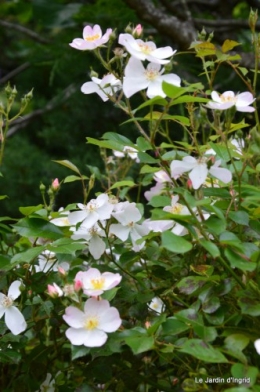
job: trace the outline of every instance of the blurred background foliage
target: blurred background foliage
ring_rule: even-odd
[[[194,33],[209,23],[205,28],[208,33],[220,27],[211,26],[211,22],[225,18],[240,21],[230,29],[230,24],[215,33],[216,39],[218,35],[240,40],[244,51],[249,52],[251,48],[250,34],[247,25],[247,18],[253,1],[231,1],[223,7],[223,2],[218,1],[194,2],[184,1],[186,8],[177,7],[178,12],[168,6],[179,2],[163,1],[91,0],[87,1],[55,0],[1,0],[0,5],[0,100],[4,100],[4,88],[8,82],[18,90],[18,98],[33,88],[33,99],[27,109],[28,121],[22,122],[11,127],[6,147],[3,165],[1,171],[3,175],[0,179],[0,194],[7,194],[8,198],[0,202],[2,215],[17,216],[19,206],[34,205],[41,203],[39,187],[41,182],[48,186],[55,177],[61,179],[72,173],[67,169],[53,162],[53,160],[69,159],[86,175],[91,174],[86,165],[97,166],[103,170],[98,148],[86,144],[86,136],[98,138],[105,132],[121,132],[135,141],[137,134],[132,124],[119,126],[127,118],[110,103],[104,104],[97,95],[83,95],[80,91],[80,86],[91,78],[89,74],[92,68],[102,76],[104,71],[92,53],[76,51],[67,45],[76,37],[81,37],[83,28],[87,24],[99,24],[104,32],[109,26],[121,33],[130,22],[134,25],[141,22],[149,35],[161,46],[169,45],[183,51],[189,49],[183,46],[182,31],[178,31],[178,35],[163,34],[155,18],[149,18],[149,8],[142,15],[139,6],[151,6],[183,23],[191,19],[191,36],[195,39]],[[199,62],[190,61],[188,57],[175,56],[172,70],[190,82],[197,81],[196,75],[200,72]],[[72,183],[63,187],[59,194],[57,208],[72,202],[81,202],[81,191],[79,183]],[[218,89],[225,89],[225,85],[237,91],[241,88],[236,79],[229,79],[229,69],[223,68],[217,77]],[[178,139],[178,129],[173,129]]]

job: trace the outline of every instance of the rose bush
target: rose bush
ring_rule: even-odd
[[[131,140],[118,133],[105,132],[101,139],[87,138],[87,143],[100,147],[106,168],[102,177],[97,170],[89,177],[68,160],[55,161],[72,171],[64,180],[50,180],[49,190],[41,183],[42,204],[19,208],[23,218],[10,223],[8,217],[1,217],[0,296],[1,364],[0,391],[27,391],[93,392],[97,390],[112,391],[195,391],[206,390],[238,392],[260,390],[259,340],[260,316],[259,264],[260,216],[259,172],[260,130],[256,99],[257,69],[252,80],[233,52],[236,42],[227,39],[219,49],[209,39],[199,37],[191,46],[194,55],[201,59],[205,78],[194,83],[182,81],[178,75],[169,73],[171,57],[179,55],[171,47],[157,48],[154,42],[140,39],[143,30],[140,25],[117,39],[111,28],[102,36],[101,27],[84,27],[83,39],[75,39],[70,46],[81,51],[94,51],[108,74],[101,79],[96,75],[82,86],[83,94],[97,93],[107,106],[110,102],[126,114],[126,120],[134,123],[139,133],[137,140]],[[218,68],[224,62],[243,82],[247,91],[242,93],[227,91],[219,95],[214,89]],[[65,184],[74,181],[82,182],[82,196],[75,194],[75,202],[55,212],[55,197]],[[12,119],[9,115],[16,93],[8,85],[6,105],[1,107],[1,162],[3,155],[5,136]],[[134,109],[129,98],[140,91],[143,100]],[[172,140],[171,131],[176,125],[182,133],[182,141]],[[252,36],[257,63],[259,61],[257,37],[252,27]],[[93,196],[94,181],[100,184],[100,191]],[[164,76],[159,64],[167,64]],[[20,115],[29,97],[21,103]],[[138,174],[133,177],[132,166]]]

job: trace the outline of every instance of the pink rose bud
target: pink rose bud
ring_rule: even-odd
[[[48,284],[47,288],[48,292],[48,293],[52,298],[61,297],[63,294],[63,292],[59,286],[55,283],[53,283],[53,285]]]
[[[60,186],[60,184],[58,178],[57,178],[53,180],[52,185],[52,189],[54,190],[58,190]]]
[[[66,271],[64,270],[65,269],[60,266],[58,266],[58,273],[59,271],[60,275],[65,276],[67,275]]]
[[[78,279],[76,280],[75,280],[74,284],[74,288],[76,292],[77,292],[82,289],[83,285],[82,281]]]
[[[140,37],[142,35],[143,29],[142,25],[140,24],[139,24],[134,28],[133,33],[133,35],[137,37]]]
[[[188,189],[192,189],[193,187],[192,182],[189,178],[187,181],[187,185]]]
[[[146,321],[145,324],[145,328],[147,329],[151,327],[151,325],[150,321]]]

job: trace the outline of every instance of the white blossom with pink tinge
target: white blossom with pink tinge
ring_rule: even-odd
[[[119,273],[113,273],[109,272],[101,273],[97,268],[91,268],[87,271],[81,271],[76,274],[75,281],[75,285],[81,287],[86,295],[91,296],[100,296],[103,292],[111,289],[118,285],[121,281],[122,277]]]
[[[99,300],[91,298],[86,301],[84,308],[84,312],[75,307],[71,306],[67,307],[63,318],[70,327],[66,332],[66,335],[72,344],[78,346],[83,345],[87,347],[99,347],[105,344],[107,337],[107,333],[115,332],[120,326],[122,322],[118,310],[114,307],[110,307],[108,300]]]
[[[150,98],[157,96],[164,97],[167,95],[163,92],[162,85],[163,80],[168,83],[179,87],[181,83],[181,80],[179,76],[175,74],[169,74],[163,75],[164,69],[161,69],[160,64],[156,63],[149,63],[146,69],[144,67],[141,61],[133,57],[131,57],[125,69],[125,75],[123,81],[123,90],[126,97],[128,98],[140,91],[147,89],[146,95]]]
[[[108,99],[109,101],[109,96],[113,96],[117,91],[121,90],[121,81],[111,74],[107,74],[101,79],[100,79],[96,77],[92,77],[92,82],[87,82],[82,85],[81,89],[82,93],[86,94],[97,93],[105,103]]]
[[[83,31],[83,40],[82,38],[78,38],[74,39],[72,43],[68,44],[72,47],[79,50],[93,50],[108,42],[110,36],[112,32],[111,28],[107,29],[106,33],[102,36],[102,31],[99,25],[94,25],[93,29],[91,26],[86,26]]]
[[[209,174],[214,177],[215,177],[225,183],[229,183],[232,179],[232,174],[228,169],[219,167],[221,163],[221,160],[216,161],[209,169],[207,164],[209,157],[203,157],[196,159],[190,156],[185,156],[182,161],[176,160],[172,161],[170,166],[171,170],[171,176],[176,179],[184,173],[189,171],[189,177],[192,183],[193,188],[198,189],[205,182],[208,175]]]
[[[176,50],[175,51],[169,46],[161,48],[157,48],[154,42],[150,41],[146,42],[140,39],[136,39],[130,34],[120,34],[118,42],[125,47],[128,52],[134,57],[142,61],[147,60],[154,63],[162,64],[166,64],[170,62],[169,58],[175,54]]]
[[[85,228],[90,228],[94,226],[99,220],[103,220],[110,219],[112,211],[114,206],[109,202],[109,198],[107,194],[101,194],[95,199],[93,199],[86,205],[79,203],[78,206],[80,209],[80,211],[75,211],[70,213],[68,217],[69,221],[71,225],[75,225],[81,222]]]
[[[138,224],[137,223],[141,218],[142,216],[135,203],[124,202],[116,204],[116,211],[112,213],[112,214],[119,223],[117,224],[111,224],[109,233],[117,236],[122,241],[126,241],[130,235],[133,245],[133,250],[138,251],[144,246],[144,242],[141,244],[136,244],[136,241],[140,239],[149,233],[149,229],[146,225]]]
[[[101,239],[101,237],[105,237],[106,235],[104,230],[97,224],[96,224],[89,228],[85,227],[84,225],[80,225],[79,229],[71,228],[73,231],[72,239],[77,240],[83,239],[88,242],[88,249],[90,253],[96,260],[100,258],[103,253],[105,252],[106,246],[105,242]]]
[[[218,94],[215,90],[211,94],[212,101],[208,102],[205,106],[208,108],[215,110],[226,110],[234,106],[235,106],[237,111],[242,112],[254,112],[255,108],[251,106],[250,106],[255,100],[253,96],[250,92],[245,92],[238,94],[236,94],[232,91],[227,91],[222,94]]]
[[[10,285],[7,295],[0,293],[0,318],[5,314],[5,325],[9,328],[13,335],[17,335],[24,331],[27,327],[27,324],[21,312],[13,304],[15,299],[19,297],[21,293],[20,288],[21,282],[17,280]]]

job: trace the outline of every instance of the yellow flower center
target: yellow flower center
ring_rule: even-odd
[[[237,98],[231,95],[222,95],[224,94],[220,95],[220,98],[222,102],[236,102]]]
[[[5,296],[2,300],[1,303],[2,306],[6,308],[8,308],[12,306],[13,304],[13,299],[10,297]]]
[[[99,323],[98,318],[95,316],[90,316],[86,321],[84,327],[86,328],[84,329],[91,330],[96,329]]]
[[[158,77],[159,73],[157,70],[149,69],[151,70],[146,70],[145,73],[146,79],[151,80],[151,81],[156,79]]]
[[[91,279],[91,283],[93,288],[97,290],[101,290],[100,289],[102,290],[104,286],[105,280],[104,278],[100,278],[98,279]]]
[[[86,36],[83,38],[87,41],[92,42],[97,40],[100,39],[100,34],[97,34],[93,35]]]
[[[175,205],[171,207],[170,212],[173,214],[180,214],[184,207],[184,206],[178,203],[175,204]]]
[[[146,54],[150,54],[153,50],[150,46],[144,43],[140,43],[138,44],[139,46],[141,51]]]

